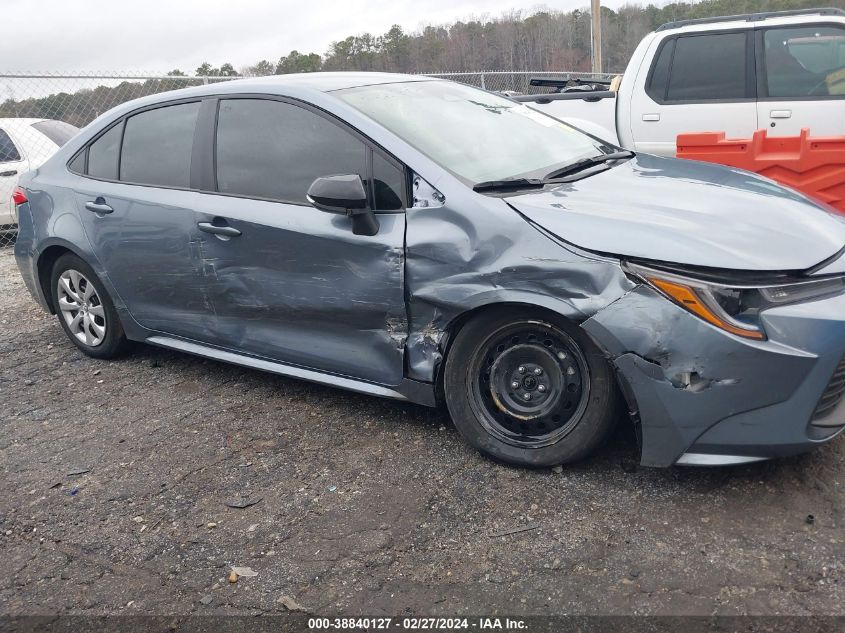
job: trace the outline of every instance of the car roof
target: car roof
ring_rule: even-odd
[[[248,83],[265,85],[269,87],[302,87],[324,92],[371,85],[417,81],[436,81],[436,79],[428,76],[395,73],[373,72],[316,72],[269,76],[240,80],[241,85]]]
[[[244,94],[272,94],[314,101],[324,101],[327,95],[335,91],[349,88],[396,83],[419,82],[439,82],[443,79],[419,75],[373,72],[317,72],[249,78],[238,78],[230,80],[211,80],[207,83],[181,89],[156,93],[119,104],[96,119],[84,129],[99,127],[105,121],[111,121],[136,109],[148,106],[154,106],[170,101],[208,97]]]

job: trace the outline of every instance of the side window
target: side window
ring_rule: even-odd
[[[404,191],[406,187],[406,180],[404,170],[396,166],[378,153],[373,152],[373,190],[374,210],[381,211],[389,211],[401,209],[403,205]]]
[[[274,100],[242,99],[225,99],[220,101],[216,145],[217,183],[219,192],[306,204],[306,192],[316,177],[340,174],[358,174],[366,181],[368,149],[364,143],[338,125],[304,108]]]
[[[83,150],[76,155],[73,159],[68,166],[70,171],[76,174],[80,174],[81,175],[85,173],[85,167],[86,151]]]
[[[765,80],[768,97],[780,98],[845,95],[845,29],[832,26],[798,27],[769,29],[764,32]]]
[[[0,162],[14,162],[19,161],[22,159],[18,150],[10,137],[3,129],[0,129]]]
[[[200,103],[196,102],[162,107],[140,113],[130,117],[126,121],[120,160],[119,179],[126,182],[167,187],[189,187],[192,146]]]
[[[667,101],[697,101],[741,99],[746,97],[746,32],[735,32],[679,37],[676,41],[674,53],[672,60],[667,95]]]
[[[675,40],[673,37],[664,43],[656,60],[655,61],[646,91],[651,98],[657,101],[661,101],[665,99],[666,95],[666,88],[668,80],[669,70],[675,45]]]
[[[118,159],[123,123],[117,123],[88,147],[88,175],[97,178],[112,180],[117,180],[118,174]]]

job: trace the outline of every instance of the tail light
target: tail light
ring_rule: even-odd
[[[14,206],[16,206],[29,202],[24,190],[20,187],[15,187],[12,194],[12,202]]]

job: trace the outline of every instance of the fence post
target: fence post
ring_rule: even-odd
[[[485,75],[482,71],[481,76],[480,82],[481,84],[481,88],[486,90]]]

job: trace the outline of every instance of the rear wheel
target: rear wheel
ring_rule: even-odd
[[[51,277],[53,300],[59,322],[70,340],[87,355],[97,358],[111,358],[122,352],[126,345],[126,339],[119,319],[113,304],[99,279],[89,265],[74,254],[68,253],[58,258],[54,265]]]
[[[606,438],[614,423],[616,396],[611,368],[601,353],[585,334],[564,320],[513,308],[484,313],[463,327],[449,353],[444,376],[446,402],[455,425],[469,443],[487,455],[511,463],[528,466],[551,466],[575,461],[588,455]]]

